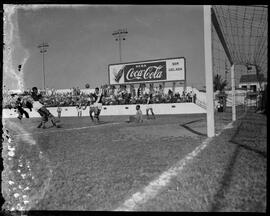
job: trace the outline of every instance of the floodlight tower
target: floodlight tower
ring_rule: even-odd
[[[50,44],[46,43],[43,42],[42,44],[38,45],[39,50],[40,48],[40,53],[42,53],[42,64],[43,80],[43,85],[44,91],[46,87],[45,82],[45,67],[44,60],[44,56],[47,51],[47,48],[50,46],[48,45]]]
[[[114,31],[112,34],[114,37],[117,42],[118,40],[119,46],[119,54],[120,62],[122,62],[122,58],[121,41],[126,39],[126,36],[128,33],[127,29],[121,29]]]

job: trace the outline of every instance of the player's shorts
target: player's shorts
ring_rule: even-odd
[[[47,122],[48,120],[48,116],[43,110],[39,109],[37,112],[39,113],[42,119],[42,121]]]
[[[89,112],[95,112],[95,108],[96,109],[94,105],[90,105]]]
[[[147,104],[146,107],[146,109],[153,109],[153,108],[152,104]]]
[[[98,108],[97,109],[101,110],[102,108],[102,103],[95,103],[94,106]]]
[[[48,121],[49,116],[50,117],[53,117],[51,113],[50,113],[48,109],[45,108],[47,107],[41,107],[38,111],[38,112],[41,116],[42,117],[42,121],[46,121],[44,122]]]

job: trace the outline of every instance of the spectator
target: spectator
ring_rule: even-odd
[[[143,104],[147,103],[147,98],[151,91],[152,93],[152,99],[153,103],[173,103],[188,102],[192,102],[196,103],[196,96],[193,92],[187,93],[184,90],[181,94],[178,92],[173,95],[171,88],[165,95],[160,89],[156,87],[154,92],[149,90],[143,91],[143,87],[141,84],[141,88],[138,89],[139,95],[140,96],[136,95],[136,90],[132,84],[128,93],[126,86],[122,86],[116,89],[115,86],[107,86],[108,90],[107,94],[101,102],[106,105],[127,104],[134,104],[138,103]],[[72,91],[64,92],[52,90],[56,93],[49,94],[44,96],[44,100],[47,106],[52,107],[57,107],[58,105],[63,106],[76,106],[78,100],[84,101],[89,96],[77,88],[73,87]],[[7,92],[3,92],[3,102],[4,108],[10,108],[15,107],[15,101],[12,95]],[[159,88],[162,88],[161,84]]]
[[[193,95],[193,103],[197,104],[196,103],[197,96],[195,92]]]

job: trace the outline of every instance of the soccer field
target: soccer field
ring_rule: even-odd
[[[128,116],[101,117],[102,124],[93,124],[89,117],[69,117],[61,118],[61,128],[38,129],[39,118],[24,119],[20,123],[18,119],[7,119],[5,127],[9,129],[13,140],[12,144],[15,148],[15,154],[11,160],[4,159],[12,174],[6,175],[6,179],[14,181],[14,185],[8,185],[10,192],[4,194],[6,201],[5,205],[10,209],[19,203],[27,209],[46,210],[113,210],[122,205],[124,201],[147,185],[157,177],[191,152],[206,139],[206,114],[196,115],[179,115],[157,116],[157,120],[145,120],[142,124],[132,123],[127,123]],[[230,121],[220,118],[223,122],[219,123],[224,125]],[[25,198],[14,197],[15,192]],[[25,204],[24,199],[29,200]]]

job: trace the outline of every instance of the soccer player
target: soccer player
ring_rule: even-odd
[[[57,110],[59,120],[61,117],[62,108],[58,105]]]
[[[22,101],[20,97],[19,96],[16,102],[15,107],[18,111],[18,119],[22,120],[21,119],[23,118],[23,114],[24,114],[26,118],[30,118],[29,117],[28,111],[27,113],[23,108],[23,104]]]
[[[78,117],[81,117],[82,115],[82,109],[81,102],[79,101],[76,107],[78,113]]]
[[[92,121],[94,121],[93,115],[91,114],[95,113],[94,100],[95,100],[92,94],[93,93],[90,93],[89,102],[87,103],[86,104],[84,108],[83,107],[84,111],[86,109],[88,104],[89,104],[89,114]]]
[[[95,89],[95,93],[93,95],[94,99],[95,115],[94,117],[96,118],[99,123],[99,117],[102,107],[102,101],[103,95],[100,91],[99,93],[99,89],[97,86]]]
[[[137,109],[136,114],[135,116],[130,116],[129,118],[129,122],[135,122],[139,123],[143,122],[143,118],[141,108],[140,110],[140,105],[136,105],[136,111]]]
[[[146,110],[147,119],[149,119],[149,113],[148,115],[149,110],[150,110],[153,117],[155,120],[155,115],[154,114],[152,105],[153,101],[152,102],[153,99],[152,94],[150,94],[147,99],[147,103]]]
[[[42,125],[43,130],[44,129],[46,128],[45,123],[50,119],[53,125],[53,126],[57,127],[56,123],[56,119],[55,118],[49,111],[41,102],[42,102],[42,95],[38,93],[37,87],[33,87],[31,96],[33,100],[33,109],[39,113],[42,118],[41,122],[38,126],[39,129]]]

